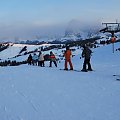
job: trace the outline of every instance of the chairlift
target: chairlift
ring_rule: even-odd
[[[115,33],[120,32],[120,23],[103,23],[101,24],[107,26],[99,31],[105,33],[106,32]]]
[[[101,24],[107,26],[99,31],[104,33],[107,32],[111,33],[111,41],[113,44],[113,54],[114,52],[114,43],[116,39],[115,35],[114,34],[118,32],[120,32],[120,23],[115,22],[117,23],[103,23]]]

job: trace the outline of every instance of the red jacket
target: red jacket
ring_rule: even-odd
[[[51,53],[49,57],[51,61],[55,61],[56,59],[55,55],[52,53],[52,55]]]

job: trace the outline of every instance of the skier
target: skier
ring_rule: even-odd
[[[31,65],[32,61],[32,57],[31,53],[28,57],[28,60],[27,58],[28,65]]]
[[[71,55],[72,55],[70,50],[68,45],[66,48],[66,50],[64,54],[65,59],[64,70],[68,70],[67,62],[68,64],[69,62],[70,68],[70,70],[73,70],[73,66],[71,60]]]
[[[82,57],[84,58],[83,69],[81,71],[87,72],[88,71],[92,71],[91,65],[90,62],[91,55],[92,51],[86,46],[85,45],[83,46]],[[88,68],[85,67],[88,65]]]
[[[33,65],[37,65],[38,57],[36,54],[35,52],[32,58],[32,61]]]
[[[57,68],[56,58],[52,51],[50,51],[50,57],[49,55],[50,62],[50,66],[48,67],[52,67],[52,61]]]
[[[38,57],[38,66],[44,67],[44,56],[40,50]]]

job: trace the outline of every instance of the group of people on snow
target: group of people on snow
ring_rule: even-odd
[[[32,57],[31,53],[30,56],[29,54],[27,61],[29,66],[30,65],[37,65],[43,67],[45,66],[44,60],[45,61],[44,55],[40,50],[39,54],[38,56],[35,52]],[[55,56],[53,52],[51,51],[50,50],[49,60],[50,62],[49,67],[52,67],[52,63],[54,63],[54,64],[57,68],[57,61]]]
[[[92,69],[90,61],[91,56],[92,52],[85,44],[83,47],[82,56],[84,59],[83,67],[81,71],[85,72],[90,71],[92,71]],[[73,66],[71,60],[71,52],[69,48],[69,45],[68,47],[67,45],[66,50],[64,54],[65,59],[64,70],[68,70],[68,65],[67,65],[69,62],[70,70],[73,70]]]
[[[92,69],[90,61],[91,56],[92,52],[85,44],[83,47],[82,56],[84,59],[83,67],[81,71],[85,72],[90,71],[92,71]],[[27,60],[29,65],[34,64],[32,65],[37,65],[43,67],[46,65],[44,63],[45,59],[44,61],[44,56],[40,50],[39,55],[36,55],[36,53],[33,54],[33,56],[30,54]],[[73,70],[73,64],[72,66],[71,56],[72,54],[70,49],[69,46],[67,46],[65,51],[63,55],[65,57],[64,70],[68,70],[68,63],[70,67],[70,70]],[[49,62],[49,67],[52,67],[52,63],[54,63],[54,64],[57,68],[57,61],[55,56],[53,52],[51,50],[50,52],[49,58],[50,64]]]

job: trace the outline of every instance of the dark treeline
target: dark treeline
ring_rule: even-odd
[[[9,60],[5,60],[5,61],[0,62],[0,66],[17,66],[22,64],[26,64],[28,62],[26,61],[18,62],[14,60],[14,61]]]

